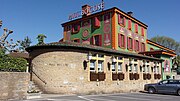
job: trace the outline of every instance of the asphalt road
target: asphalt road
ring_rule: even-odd
[[[49,95],[42,96],[42,98],[35,99],[31,99],[25,100],[23,101],[180,101],[180,96],[172,95],[155,94],[141,93],[121,93],[119,94],[109,94],[95,95],[91,95],[75,96],[76,95],[72,96],[63,96],[57,95],[53,96],[53,95],[51,96],[47,96]]]

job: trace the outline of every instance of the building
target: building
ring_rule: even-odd
[[[175,52],[172,50],[151,41],[147,39],[147,25],[133,17],[132,12],[126,13],[115,7],[97,13],[91,14],[91,12],[86,9],[91,9],[95,6],[84,5],[86,6],[82,6],[82,12],[87,11],[86,13],[83,13],[82,18],[70,21],[62,24],[63,29],[64,27],[63,38],[60,42],[57,42],[39,45],[32,46],[25,49],[30,53],[31,63],[31,72],[32,78],[41,88],[44,92],[49,93],[77,94],[115,93],[120,92],[138,91],[143,90],[143,84],[157,82],[162,79],[172,77],[171,72],[172,64],[171,57],[175,56]],[[70,16],[70,19],[79,15],[75,13]]]

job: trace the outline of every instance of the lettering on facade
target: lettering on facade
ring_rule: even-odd
[[[79,17],[85,15],[96,12],[97,11],[105,9],[104,8],[104,2],[101,3],[93,6],[91,6],[86,8],[80,11],[73,13],[69,15],[68,20],[71,20]]]

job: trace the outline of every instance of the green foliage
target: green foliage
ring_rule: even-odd
[[[43,34],[39,34],[37,37],[38,41],[38,45],[43,44],[44,44],[44,38],[48,38]]]
[[[25,40],[20,41],[22,40],[18,41],[16,41],[20,44],[19,49],[19,50],[24,52],[25,50],[25,48],[29,47],[32,42],[30,38],[27,36],[23,39]]]
[[[26,69],[27,65],[27,61],[25,59],[21,58],[14,58],[5,54],[6,53],[2,50],[4,49],[0,49],[0,71],[12,72],[13,71],[20,72],[24,72]]]
[[[169,37],[163,36],[157,36],[150,39],[151,40],[159,44],[169,48],[175,50],[176,54],[180,54],[180,42],[177,42],[173,39]]]

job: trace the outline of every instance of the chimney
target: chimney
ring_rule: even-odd
[[[133,12],[130,11],[126,13],[130,16],[133,16]]]
[[[90,6],[86,4],[87,5],[83,5],[82,8],[82,17],[84,17],[92,14],[90,12],[90,7],[92,6]]]

